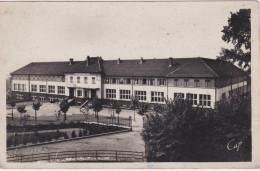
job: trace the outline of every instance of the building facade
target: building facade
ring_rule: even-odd
[[[173,99],[177,97],[185,99],[191,99],[194,106],[201,106],[214,108],[214,103],[222,98],[226,98],[235,93],[245,93],[249,91],[248,83],[250,79],[246,73],[228,62],[204,58],[180,58],[158,59],[123,60],[119,59],[115,60],[104,60],[100,57],[88,57],[83,61],[74,61],[71,59],[65,62],[43,62],[31,63],[11,73],[11,78],[12,92],[18,100],[38,98],[43,101],[63,100],[65,98],[75,98],[83,100],[94,98],[96,96],[102,99],[112,99],[126,102],[130,102],[133,96],[138,97],[140,101],[148,103],[164,103],[165,99]]]

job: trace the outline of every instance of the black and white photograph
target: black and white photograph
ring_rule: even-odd
[[[1,47],[0,53],[2,86],[1,93],[4,100],[1,105],[1,149],[5,155],[1,157],[2,168],[61,168],[65,163],[66,167],[97,168],[129,168],[160,168],[184,168],[184,164],[191,168],[190,164],[216,163],[216,168],[224,168],[224,164],[233,163],[235,167],[260,167],[256,156],[255,143],[259,141],[259,118],[259,40],[259,5],[257,1],[165,2],[110,2],[87,1],[89,2],[0,2],[0,35]]]

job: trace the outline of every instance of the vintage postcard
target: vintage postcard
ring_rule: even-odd
[[[260,86],[259,31],[259,5],[257,1],[148,1],[136,2],[120,1],[34,2],[10,2],[0,2],[0,31],[1,115],[1,168],[141,168],[145,169],[166,168],[259,168],[260,120],[259,110]]]

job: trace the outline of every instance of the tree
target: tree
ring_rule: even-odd
[[[116,112],[118,115],[118,126],[119,124],[119,115],[121,111],[122,110],[118,107],[116,108]]]
[[[11,98],[9,102],[10,105],[12,109],[12,114],[11,112],[12,116],[12,120],[14,120],[13,111],[13,110],[16,105],[16,104],[13,98]]]
[[[19,105],[18,107],[17,105],[17,110],[20,114],[20,124],[26,125],[26,124],[30,117],[30,115],[26,114],[27,110],[25,110],[26,106],[24,105]]]
[[[131,99],[132,105],[134,112],[134,122],[135,120],[135,110],[138,106],[139,101],[138,97],[134,96],[132,96]]]
[[[33,101],[33,106],[32,107],[35,111],[35,121],[37,121],[37,112],[40,108],[42,104],[41,104],[39,100],[38,100],[34,102]]]
[[[228,25],[224,27],[222,31],[225,34],[221,37],[225,42],[230,43],[230,42],[234,45],[234,49],[228,49],[222,48],[222,50],[218,59],[229,61],[233,62],[234,63],[238,62],[238,65],[242,68],[246,70],[250,73],[251,69],[251,15],[251,10],[249,9],[240,9],[239,12],[233,13],[231,11],[231,16],[228,20]]]
[[[64,113],[64,124],[66,120],[67,119],[66,114],[70,107],[70,106],[67,100],[66,99],[62,101],[59,106],[60,107],[60,111]]]
[[[102,105],[101,100],[96,97],[92,100],[92,106],[95,113],[95,116],[97,117],[97,121],[99,124],[99,120],[98,111],[99,113],[102,109]]]
[[[138,114],[142,116],[143,122],[144,125],[144,120],[145,116],[144,118],[145,115],[148,111],[148,105],[144,103],[140,102],[138,104]]]
[[[114,123],[114,119],[115,117],[114,112],[118,107],[118,103],[116,102],[118,101],[112,100],[111,99],[110,106],[112,110],[112,124]]]

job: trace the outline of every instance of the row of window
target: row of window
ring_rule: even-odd
[[[63,76],[45,76],[41,75],[43,76],[39,75],[41,76],[31,75],[33,76],[30,76],[30,80],[42,80],[46,81],[44,80],[53,81],[60,81],[64,82],[65,81],[65,77]],[[13,76],[13,79],[16,80],[28,80],[29,78],[28,76]]]
[[[14,91],[26,91],[26,84],[20,84],[14,83]]]
[[[88,84],[88,77],[84,77],[84,84]],[[96,84],[96,77],[92,77],[92,84]],[[70,76],[70,83],[74,83],[74,77],[72,76]],[[77,77],[77,83],[81,83],[81,77]]]
[[[199,94],[199,104],[198,101],[198,95],[196,94],[187,93],[185,98],[191,100],[193,106],[194,105],[198,105],[198,104],[202,106],[211,106],[211,96],[209,95],[203,94]],[[164,92],[151,91],[151,102],[164,102]],[[146,101],[147,99],[147,92],[145,91],[135,91],[135,96],[141,101]],[[129,90],[120,90],[120,99],[127,100],[129,100],[131,97],[131,91]],[[116,97],[116,89],[106,89],[106,98],[113,99],[117,98]],[[184,93],[174,93],[174,98],[179,98],[184,99]]]
[[[65,87],[63,86],[57,86],[57,94],[65,94]],[[48,85],[48,89],[48,93],[54,93],[52,94],[56,93],[56,89],[54,85]],[[39,92],[44,93],[46,93],[47,91],[47,86],[45,85],[39,85]],[[31,91],[34,92],[38,92],[38,85],[32,84],[31,87]]]
[[[105,78],[104,81],[105,84],[131,84],[131,78]],[[134,78],[133,80],[133,84],[136,85],[155,85],[155,79],[151,78],[153,79],[141,78],[143,79],[138,78]],[[166,79],[157,79],[157,85],[161,86],[165,86],[166,84]],[[173,83],[175,87],[181,86],[180,85],[180,79],[174,79],[174,83]],[[190,85],[190,80],[188,79],[184,79],[184,87],[189,87]],[[196,79],[192,81],[194,81],[194,87],[200,87],[200,81]],[[211,80],[205,80],[205,87],[211,87]]]

